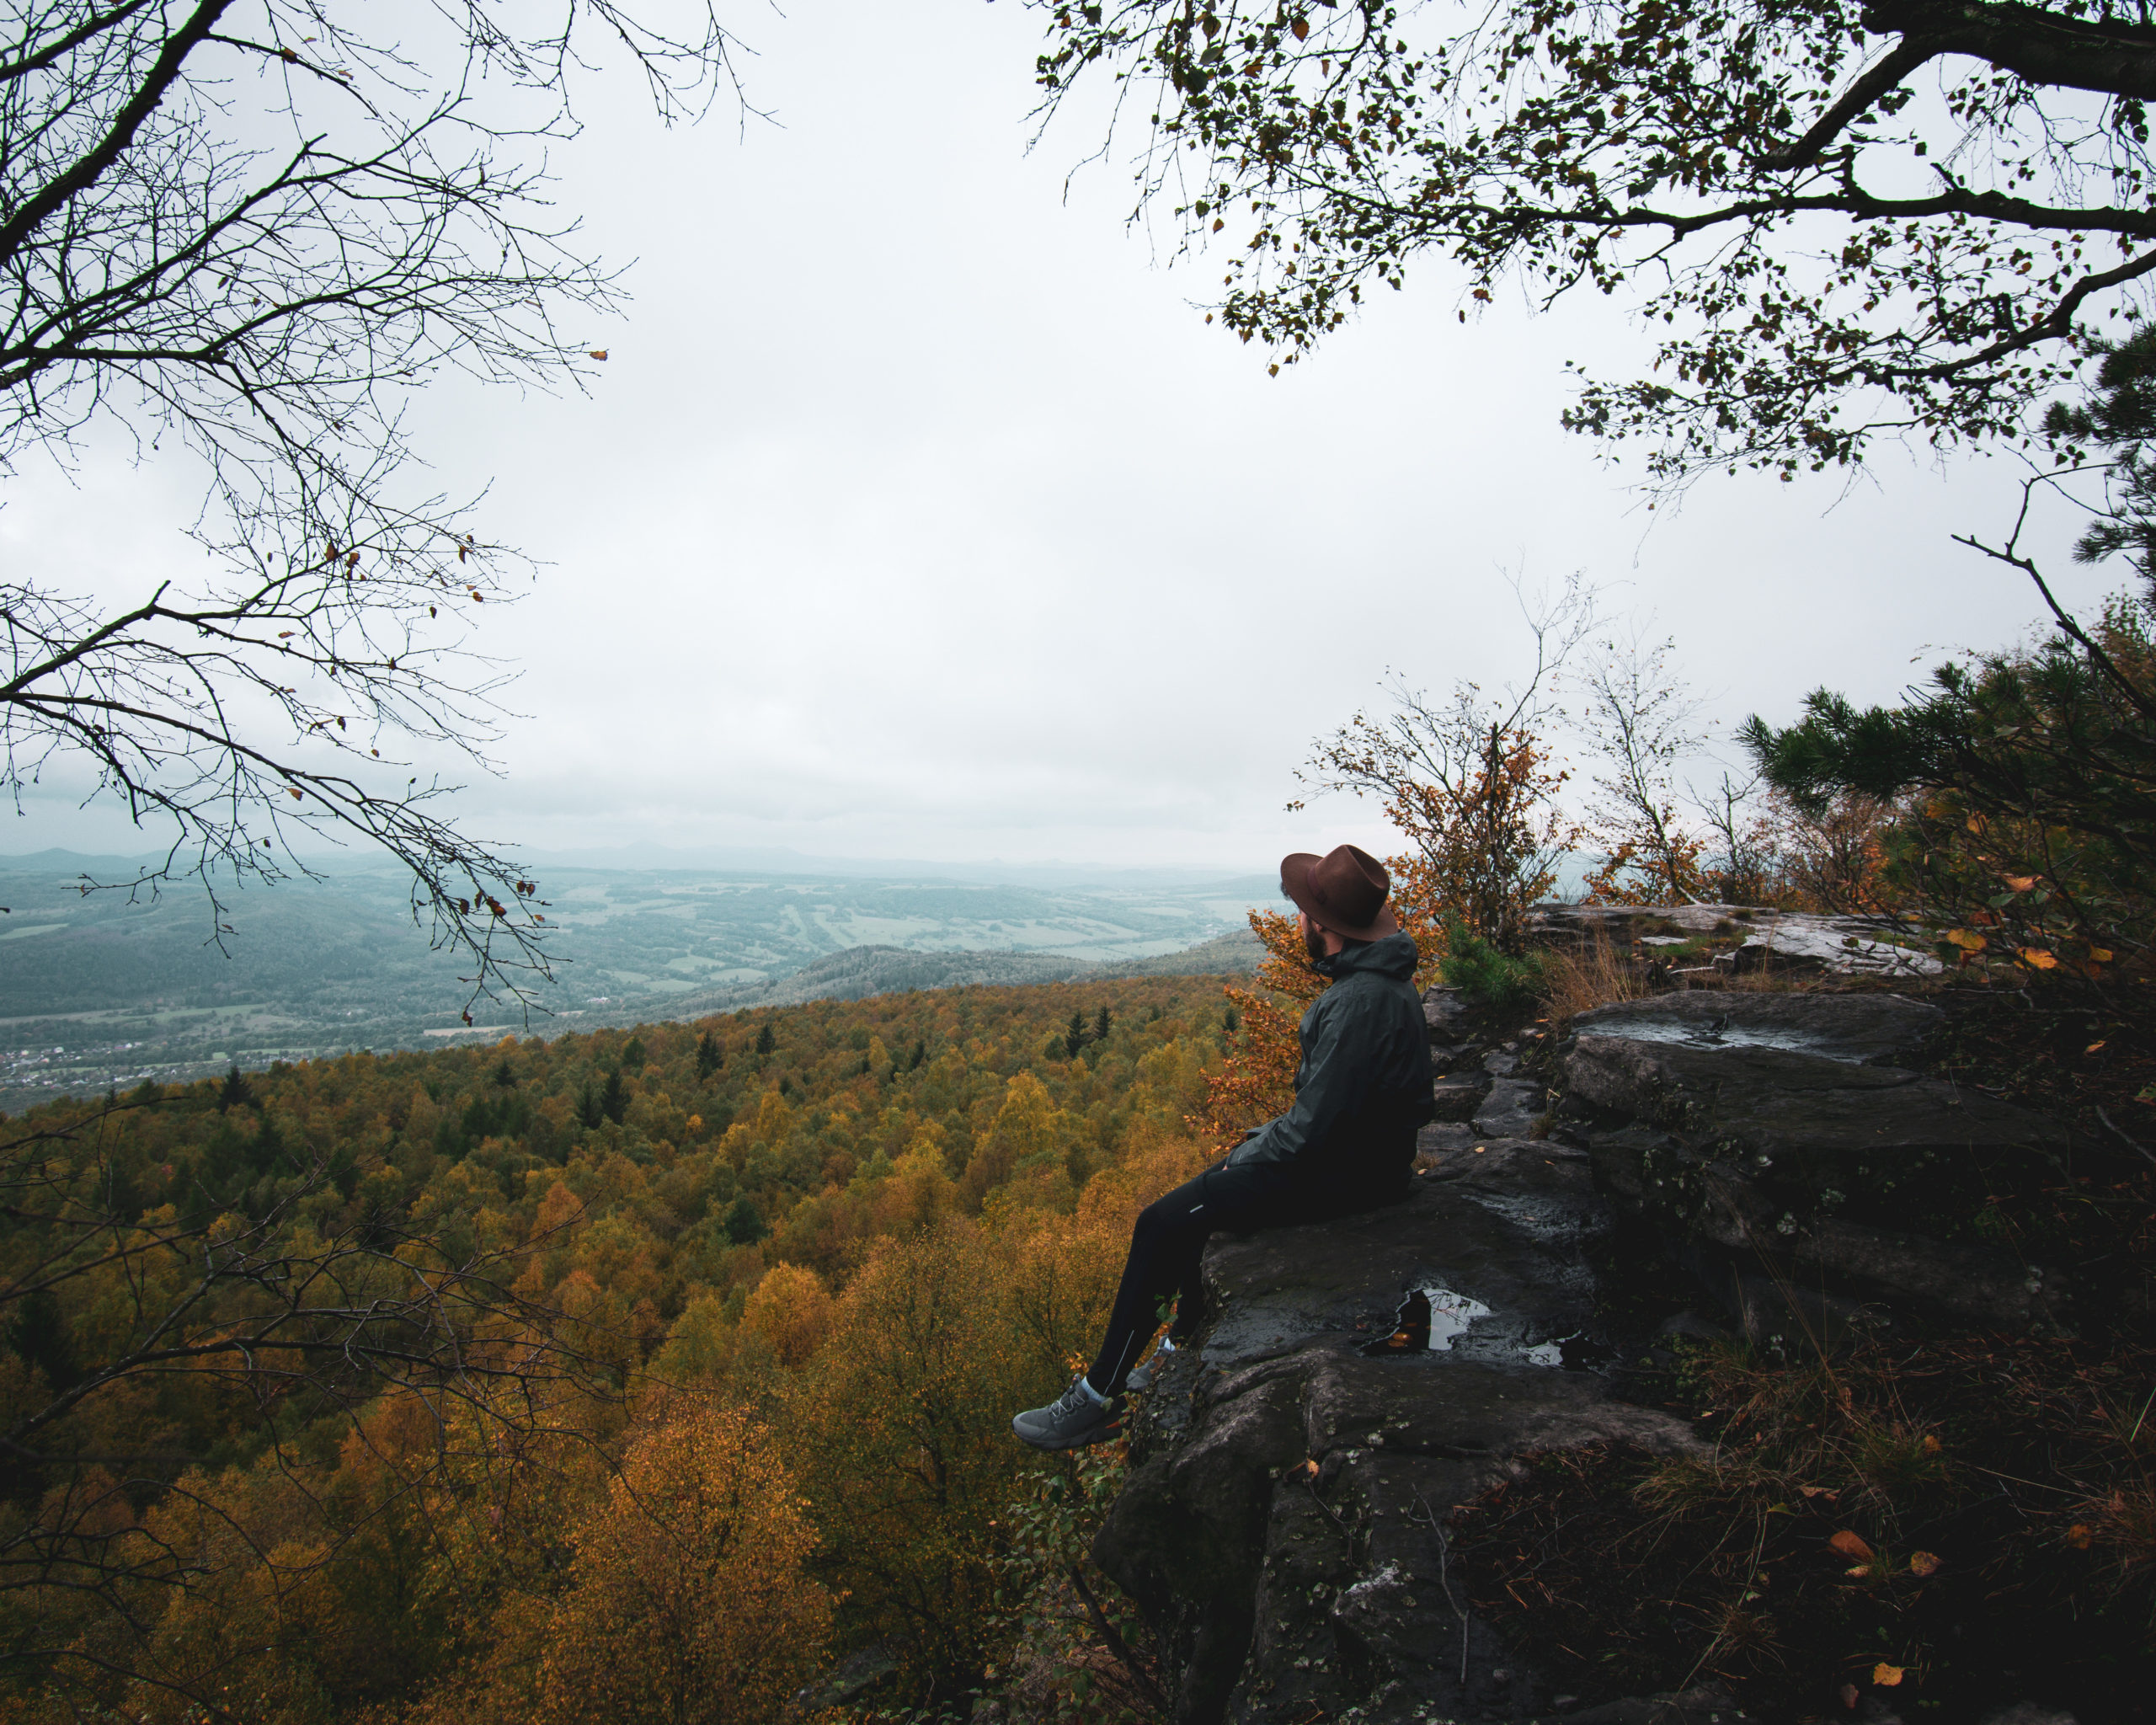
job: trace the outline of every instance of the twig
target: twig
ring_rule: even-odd
[[[2098,1119],[2111,1133],[2148,1160],[2153,1166],[2156,1166],[2156,1156],[2113,1122],[2101,1104],[2095,1108]]]
[[[1462,1648],[1460,1680],[1464,1694],[1468,1678],[1470,1655],[1470,1619],[1453,1594],[1448,1575],[1449,1540],[1428,1503],[1418,1492],[1413,1501],[1421,1509],[1437,1540],[1439,1568],[1439,1581],[1448,1601],[1462,1626]]]
[[[1074,1562],[1069,1567],[1069,1577],[1085,1605],[1094,1627],[1112,1654],[1118,1660],[1148,1703],[1162,1714],[1169,1712],[1168,1701],[1150,1679],[1122,1637],[1102,1610],[1083,1577],[1080,1565]]]

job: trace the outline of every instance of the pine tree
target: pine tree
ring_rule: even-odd
[[[229,1112],[232,1108],[256,1106],[256,1100],[246,1080],[234,1062],[222,1082],[218,1097],[218,1107],[221,1113]]]
[[[1081,1010],[1073,1009],[1065,1040],[1068,1059],[1076,1060],[1087,1042],[1086,1030],[1084,1016]]]
[[[623,1066],[632,1071],[640,1072],[647,1062],[648,1054],[645,1045],[640,1036],[632,1035],[622,1050],[622,1059]]]
[[[723,1226],[728,1240],[735,1245],[754,1244],[767,1236],[770,1231],[756,1206],[745,1194],[736,1199],[725,1217]]]
[[[759,1058],[766,1057],[775,1051],[776,1044],[776,1035],[771,1021],[766,1020],[760,1028],[755,1044],[755,1052]]]
[[[707,1080],[720,1069],[723,1062],[723,1055],[711,1032],[707,1030],[702,1036],[697,1047],[696,1059],[697,1074],[700,1080]]]
[[[1097,1042],[1104,1042],[1108,1038],[1112,1023],[1112,1017],[1109,1007],[1103,1002],[1095,1016],[1092,1039]]]
[[[609,1072],[600,1101],[600,1109],[606,1119],[617,1124],[624,1120],[628,1098],[627,1089],[618,1069]]]

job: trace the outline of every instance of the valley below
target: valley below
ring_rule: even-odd
[[[0,861],[0,1108],[10,1114],[52,1097],[367,1049],[387,1051],[693,1017],[752,1007],[968,984],[1011,985],[1165,970],[1248,971],[1257,958],[1244,915],[1277,891],[1268,877],[1147,877],[1031,886],[910,876],[886,878],[670,868],[563,868],[543,873],[551,978],[533,979],[530,1001],[480,999],[469,1006],[456,953],[432,948],[424,918],[415,920],[406,878],[389,868],[350,868],[230,895],[221,919],[198,884],[130,894],[96,884],[134,876],[131,861],[51,851]]]

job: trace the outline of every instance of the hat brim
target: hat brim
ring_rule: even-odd
[[[1374,941],[1401,932],[1400,925],[1388,902],[1381,902],[1375,920],[1364,927],[1352,926],[1317,905],[1310,892],[1309,873],[1323,859],[1313,853],[1293,853],[1282,859],[1280,874],[1282,890],[1314,922],[1336,934],[1359,941]]]

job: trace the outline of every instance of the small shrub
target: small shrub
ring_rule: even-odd
[[[1457,921],[1447,925],[1447,949],[1442,963],[1442,976],[1446,985],[1458,990],[1468,1002],[1502,1012],[1527,1012],[1538,1003],[1545,988],[1550,955],[1537,950],[1514,957]]]

